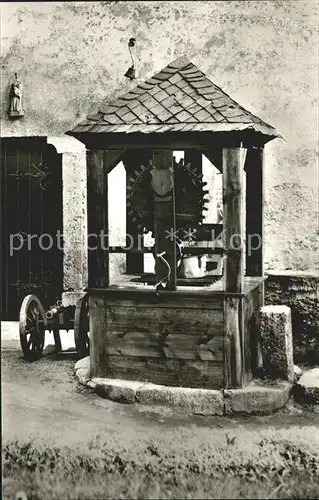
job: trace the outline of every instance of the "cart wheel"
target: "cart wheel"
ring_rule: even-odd
[[[20,308],[19,329],[21,347],[25,357],[29,361],[35,361],[41,357],[44,345],[46,322],[44,309],[38,297],[34,295],[27,295],[24,299]]]
[[[53,321],[53,329],[52,327],[54,339],[56,350],[57,354],[58,353],[62,351],[62,347],[60,335],[60,330],[59,315],[57,314]]]
[[[89,314],[88,295],[86,295],[77,301],[75,310],[74,323],[74,333],[75,345],[80,359],[85,357],[89,355],[90,340],[89,339]]]

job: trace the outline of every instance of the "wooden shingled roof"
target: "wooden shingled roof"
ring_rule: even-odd
[[[213,132],[227,132],[249,130],[255,131],[273,138],[279,136],[274,128],[243,108],[222,90],[208,79],[206,75],[184,56],[175,60],[155,75],[118,98],[101,108],[97,113],[88,115],[86,120],[67,133],[80,139],[82,134],[121,133],[128,134],[135,133],[192,132],[202,131]]]

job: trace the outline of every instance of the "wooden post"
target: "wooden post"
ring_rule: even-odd
[[[107,152],[100,150],[88,151],[87,159],[88,216],[88,285],[92,288],[106,288],[109,283],[108,238],[108,214],[107,191],[107,172],[106,168],[107,162]]]
[[[263,148],[252,148],[247,151],[247,155],[245,167],[246,173],[246,276],[263,276],[263,212],[264,198],[263,165],[264,152]]]
[[[153,151],[153,170],[151,171],[152,179],[151,183],[154,194],[154,222],[155,252],[157,256],[155,259],[156,282],[159,283],[168,275],[169,271],[168,267],[163,260],[164,258],[169,265],[170,271],[170,276],[166,288],[168,290],[176,290],[177,284],[176,253],[175,233],[176,229],[175,200],[174,174],[173,167],[173,151],[162,150],[164,151]],[[163,259],[159,255],[163,253]]]
[[[264,232],[263,228],[264,188],[264,148],[253,147],[248,150],[245,164],[246,176],[246,276],[264,277],[263,256],[263,238]],[[254,348],[256,352],[256,362],[257,368],[261,368],[263,363],[261,349],[260,335],[258,331],[255,340],[256,344]],[[260,306],[264,306],[264,281],[260,286]]]
[[[230,149],[223,149],[223,201],[224,223],[224,232],[225,266],[225,292],[241,293],[243,288],[243,246],[244,238],[243,211],[243,154],[244,150],[241,148],[234,148]]]
[[[88,184],[88,233],[89,237],[88,242],[89,246],[88,255],[88,280],[89,288],[107,288],[109,284],[109,250],[108,227],[108,180],[107,175],[114,160],[114,152],[99,150],[88,152],[87,162]],[[107,376],[108,354],[108,349],[106,331],[106,305],[103,296],[91,296],[89,298],[90,364],[91,376]]]
[[[152,153],[145,150],[128,150],[123,157],[123,163],[126,170],[126,186],[131,175],[142,165],[147,166]],[[139,233],[138,226],[138,222],[134,220],[129,207],[127,207],[126,216],[126,234],[130,236],[127,237],[127,244],[128,246],[132,245],[137,248],[138,246],[138,237]],[[144,269],[144,258],[143,254],[133,253],[126,253],[126,273],[131,274],[142,273]]]
[[[243,214],[243,157],[244,150],[241,148],[230,148],[228,149],[223,149],[223,200],[224,222],[224,246],[225,250],[224,275],[224,289],[226,293],[241,293],[243,290],[243,245],[244,237]],[[224,300],[224,322],[225,326],[224,359],[224,369],[225,387],[241,387],[243,378],[242,373],[242,326],[243,328],[242,316],[241,297],[231,296],[226,296]]]

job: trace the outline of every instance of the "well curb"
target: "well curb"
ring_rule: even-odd
[[[217,390],[164,386],[145,382],[94,377],[90,377],[89,357],[81,359],[75,364],[74,371],[77,378],[80,383],[94,390],[100,396],[115,402],[130,404],[139,403],[144,405],[163,406],[184,410],[193,414],[210,416],[215,415],[221,416],[235,414],[270,414],[284,407],[289,400],[292,392],[292,384],[283,380],[268,383],[263,381],[254,380],[247,387],[240,389],[223,389]]]

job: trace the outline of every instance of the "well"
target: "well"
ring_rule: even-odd
[[[259,365],[258,326],[258,311],[263,304],[264,288],[263,255],[263,168],[264,144],[278,136],[275,129],[245,110],[214,84],[193,64],[184,57],[174,61],[154,76],[111,103],[68,133],[83,142],[88,150],[88,232],[98,238],[95,247],[89,251],[88,272],[88,286],[90,325],[90,359],[92,376],[137,380],[172,386],[211,388],[243,387],[249,383]],[[121,160],[127,175],[127,232],[133,244],[126,248],[110,246],[108,240],[108,216],[107,212],[108,174]],[[206,156],[223,173],[223,224],[204,224],[203,219],[205,188],[202,182],[202,155]],[[109,257],[111,253],[126,253],[127,272],[111,283],[109,274]],[[201,263],[216,255],[224,262],[222,275]],[[155,263],[154,273],[144,273],[143,255],[152,252]],[[150,231],[154,239],[154,246],[145,246],[142,234]],[[176,162],[173,153],[184,150],[184,161]],[[252,251],[252,238],[259,242]],[[195,235],[190,243],[188,234]]]

